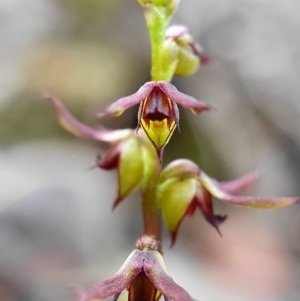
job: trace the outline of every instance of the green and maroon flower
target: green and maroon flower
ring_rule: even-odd
[[[138,116],[138,128],[142,127],[149,138],[159,153],[168,142],[175,129],[179,124],[179,113],[177,105],[180,105],[186,108],[191,109],[193,113],[197,114],[211,109],[211,107],[204,103],[199,101],[192,97],[178,91],[175,86],[165,81],[153,81],[145,83],[136,93],[129,96],[121,98],[112,104],[106,109],[98,113],[99,118],[106,115],[117,116],[121,115],[126,109],[135,105],[140,104]]]
[[[151,236],[144,235],[137,241],[136,248],[129,256],[123,265],[113,277],[101,283],[94,286],[91,290],[84,294],[81,289],[77,295],[79,301],[103,300],[110,297],[114,297],[114,300],[117,300],[123,290],[128,290],[128,301],[156,301],[162,293],[165,300],[182,301],[194,301],[185,290],[173,281],[167,270],[162,255],[158,252],[159,247],[158,242]]]
[[[137,135],[136,131],[129,129],[110,131],[102,127],[97,129],[92,128],[82,123],[72,116],[61,102],[56,98],[45,94],[45,98],[51,102],[56,112],[57,117],[61,125],[70,132],[79,137],[95,141],[107,142],[111,145],[108,151],[97,159],[97,164],[100,168],[108,170],[111,169],[116,169],[118,173],[118,184],[119,182],[118,195],[113,205],[113,209],[125,198],[139,188],[145,187],[152,177],[156,177],[160,164],[155,149],[147,137],[144,133]]]
[[[250,173],[238,179],[227,182],[219,182],[209,176],[199,169],[197,165],[191,161],[184,159],[172,161],[161,173],[157,189],[157,201],[162,210],[162,214],[172,238],[172,244],[174,244],[179,226],[185,216],[191,216],[197,208],[202,212],[206,220],[220,233],[218,227],[226,218],[226,216],[216,215],[213,213],[212,199],[214,197],[229,204],[248,207],[250,208],[267,209],[278,208],[300,202],[300,197],[267,198],[254,196],[235,195],[247,187],[257,179],[257,173]]]

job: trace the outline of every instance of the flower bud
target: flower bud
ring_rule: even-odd
[[[166,40],[171,40],[175,42],[179,49],[178,54],[178,58],[177,66],[175,71],[175,75],[182,76],[188,76],[194,74],[198,70],[202,63],[204,64],[208,64],[209,60],[208,56],[204,53],[200,45],[196,43],[186,27],[178,25],[173,25],[168,28],[166,34]]]

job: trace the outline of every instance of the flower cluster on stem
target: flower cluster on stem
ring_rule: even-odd
[[[94,286],[90,291],[77,290],[77,300],[82,301],[101,300],[113,296],[116,301],[122,291],[128,290],[128,301],[157,301],[162,294],[166,301],[193,301],[187,292],[173,281],[165,266],[162,255],[161,224],[164,220],[171,237],[171,246],[175,243],[180,224],[186,216],[192,216],[196,209],[200,210],[207,222],[221,234],[219,227],[225,220],[227,216],[214,213],[212,199],[216,198],[229,204],[253,208],[269,209],[299,203],[300,197],[269,198],[239,195],[239,193],[257,179],[257,173],[253,172],[233,181],[220,182],[210,177],[193,162],[187,159],[177,159],[163,168],[163,150],[179,123],[178,105],[191,110],[195,114],[212,110],[211,106],[179,91],[175,86],[170,83],[174,75],[189,76],[196,72],[202,64],[209,64],[209,58],[200,45],[195,42],[187,27],[180,25],[174,25],[167,28],[171,19],[179,4],[179,0],[137,0],[143,9],[152,47],[152,60],[151,79],[131,95],[119,99],[98,113],[98,117],[109,116],[118,116],[133,105],[139,105],[137,129],[108,130],[102,127],[93,128],[77,120],[65,107],[59,99],[48,94],[44,96],[54,107],[58,121],[66,130],[83,139],[106,142],[109,146],[107,152],[97,158],[96,165],[103,170],[116,169],[118,177],[118,191],[112,207],[116,207],[130,194],[139,189],[141,192],[142,212],[144,224],[144,235],[138,239],[135,248],[118,272],[111,278]]]

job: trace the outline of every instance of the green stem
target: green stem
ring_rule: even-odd
[[[152,235],[161,243],[162,234],[160,233],[162,232],[161,227],[161,215],[160,211],[157,207],[156,209],[155,203],[153,197],[153,190],[147,189],[142,195],[142,208],[143,216],[144,230],[144,234],[151,235]]]
[[[164,39],[165,39],[166,23],[164,15],[162,11],[157,8],[156,8],[154,13],[152,15],[153,17],[151,21],[152,25],[147,28],[149,28],[149,32],[152,50],[151,52],[152,54],[152,63],[151,76],[153,81],[163,80],[161,73],[162,59],[162,54]]]
[[[165,38],[165,33],[168,22],[165,13],[165,7],[160,7],[150,6],[145,9],[145,17],[149,33],[151,45],[151,58],[152,62],[151,73],[151,79],[154,81],[164,80],[168,81],[171,79],[165,73],[162,69],[163,59],[163,49]]]
[[[148,140],[149,145],[147,146],[153,151],[147,152],[143,152],[144,161],[149,163],[145,165],[144,175],[147,180],[144,190],[142,192],[142,212],[143,218],[144,234],[153,236],[159,241],[161,246],[162,231],[161,222],[161,212],[156,202],[156,188],[161,168],[161,164],[158,157],[155,149]]]

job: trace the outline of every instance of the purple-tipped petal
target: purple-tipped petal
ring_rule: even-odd
[[[149,279],[150,279],[156,288],[164,295],[168,298],[174,301],[194,301],[189,295],[182,287],[175,283],[168,273],[163,260],[162,256],[159,252],[155,251],[147,251],[147,256],[144,261],[144,270]]]
[[[90,301],[94,299],[105,299],[109,297],[113,296],[121,292],[125,289],[128,288],[131,283],[138,274],[142,271],[143,267],[143,263],[144,255],[142,251],[136,250],[130,254],[128,258],[118,272],[111,278],[95,286],[89,291],[85,294],[81,301]]]
[[[156,82],[147,82],[135,93],[129,96],[118,99],[116,102],[112,103],[109,107],[102,111],[98,112],[97,117],[102,117],[106,115],[117,116],[121,115],[126,109],[133,106],[138,104],[148,97],[152,90],[156,85]]]
[[[115,141],[122,139],[131,133],[133,131],[126,129],[127,130],[109,131],[103,128],[94,129],[86,125],[79,121],[72,115],[70,113],[59,99],[48,94],[44,94],[43,98],[49,101],[55,109],[58,120],[61,125],[68,131],[75,135],[75,136],[91,140],[100,141],[110,142]]]
[[[219,182],[218,184],[220,188],[228,193],[233,194],[238,193],[243,190],[247,188],[249,186],[255,181],[257,180],[259,175],[258,172],[251,172],[237,179],[230,181],[223,182]]]
[[[192,97],[183,93],[179,92],[175,86],[167,82],[163,81],[160,81],[156,83],[162,91],[169,97],[169,99],[180,105],[193,111],[193,113],[197,114],[203,111],[211,110],[213,108],[203,102],[199,101]]]
[[[300,202],[300,197],[292,197],[272,198],[268,198],[252,196],[237,196],[229,193],[223,189],[217,181],[211,178],[203,172],[200,173],[199,179],[202,184],[212,195],[221,200],[227,203],[235,205],[243,206],[251,208],[264,209],[273,209],[282,207]]]
[[[194,43],[190,45],[192,48],[195,54],[197,54],[200,59],[201,63],[204,65],[209,65],[210,63],[210,59],[209,55],[205,52],[199,44],[195,43]]]
[[[48,94],[44,94],[43,98],[50,101],[54,108],[56,112],[56,114],[61,125],[67,130],[76,136],[88,139],[95,140],[102,140],[103,134],[106,131],[101,129],[100,130],[96,130],[89,127],[82,123],[72,116],[66,108],[59,99],[52,96]]]

